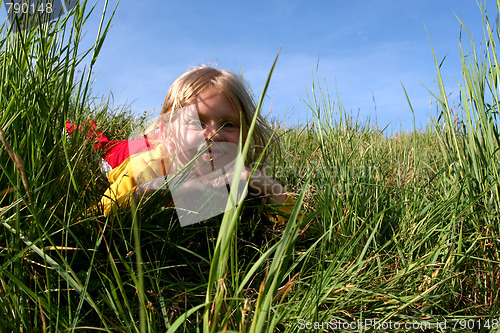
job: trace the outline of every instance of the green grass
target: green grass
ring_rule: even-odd
[[[259,167],[285,185],[298,202],[287,225],[276,225],[266,217],[272,207],[261,206],[259,198],[250,199],[227,214],[181,229],[173,207],[160,207],[158,196],[129,210],[106,218],[94,207],[108,185],[92,155],[92,141],[81,132],[66,138],[63,122],[84,123],[93,118],[110,139],[124,138],[145,119],[133,117],[126,107],[113,109],[107,99],[91,95],[91,70],[109,28],[110,9],[104,9],[102,25],[92,50],[78,50],[78,44],[88,15],[102,15],[84,2],[52,26],[46,24],[14,34],[5,23],[0,38],[0,106],[2,110],[0,125],[0,332],[67,331],[160,332],[172,331],[213,332],[294,332],[314,323],[328,330],[336,319],[349,322],[367,319],[397,323],[429,322],[434,324],[448,320],[447,329],[435,327],[427,331],[463,331],[463,323],[453,319],[491,319],[487,332],[499,325],[500,248],[499,137],[498,123],[500,71],[496,51],[500,30],[484,15],[484,38],[478,42],[470,38],[462,26],[461,56],[463,68],[460,105],[451,110],[436,61],[438,89],[434,94],[441,114],[423,131],[385,135],[376,126],[356,120],[343,107],[339,98],[332,100],[326,84],[315,80],[308,104],[314,120],[294,128],[276,126],[276,133],[282,144],[282,157],[276,156]],[[470,46],[471,52],[464,52],[462,45]]]

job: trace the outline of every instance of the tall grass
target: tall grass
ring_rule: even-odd
[[[104,6],[101,29],[91,50],[77,50],[86,19],[98,9],[84,2],[54,24],[46,24],[16,33],[3,26],[0,53],[2,80],[1,90],[0,211],[0,326],[3,331],[51,331],[98,330],[124,332],[172,332],[181,331],[294,332],[301,329],[334,330],[340,323],[370,320],[398,323],[404,332],[406,324],[432,325],[426,331],[487,331],[498,328],[499,299],[499,150],[498,113],[499,71],[496,48],[500,35],[498,24],[493,26],[483,9],[484,39],[477,44],[462,26],[461,55],[463,71],[459,109],[451,109],[436,60],[438,89],[435,95],[442,115],[424,131],[385,136],[378,127],[354,118],[344,108],[339,98],[333,99],[326,84],[315,80],[308,102],[314,121],[294,128],[277,127],[276,132],[283,146],[283,155],[259,166],[286,186],[297,202],[287,224],[276,224],[267,217],[274,207],[262,206],[260,198],[250,198],[227,214],[181,229],[173,207],[161,206],[161,195],[107,218],[95,206],[107,185],[92,157],[92,139],[85,136],[85,129],[67,138],[63,126],[67,119],[80,124],[94,118],[107,135],[123,139],[136,122],[126,113],[117,115],[105,101],[99,105],[92,98],[89,75],[110,24]],[[374,325],[357,329],[368,332],[380,329]],[[83,74],[76,70],[86,61],[90,61]],[[436,327],[448,319],[447,327]],[[464,51],[466,40],[471,52]]]
[[[98,171],[88,161],[92,145],[86,142],[84,135],[76,134],[74,140],[67,140],[64,123],[69,120],[79,123],[88,112],[90,74],[109,26],[102,20],[93,49],[83,51],[79,49],[85,22],[96,7],[88,8],[86,1],[76,5],[70,13],[54,22],[47,22],[25,29],[15,29],[15,24],[2,26],[2,33],[0,57],[2,82],[0,89],[1,126],[0,130],[2,145],[0,156],[2,172],[0,176],[2,233],[1,238],[2,249],[0,314],[3,325],[14,331],[59,330],[72,327],[79,322],[83,303],[88,303],[103,320],[102,314],[96,303],[87,290],[89,281],[81,278],[73,268],[75,257],[73,248],[83,248],[74,229],[86,207],[85,203],[96,189],[97,178],[84,176]],[[79,73],[83,59],[88,55],[91,63]],[[103,12],[103,20],[107,5],[106,1]]]

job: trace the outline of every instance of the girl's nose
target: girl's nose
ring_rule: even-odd
[[[215,142],[222,141],[222,137],[221,133],[220,128],[214,125],[206,125],[205,129],[204,127],[205,139],[207,141],[213,141]]]

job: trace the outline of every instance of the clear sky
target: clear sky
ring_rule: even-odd
[[[154,108],[159,113],[167,89],[174,79],[191,67],[201,64],[215,64],[221,68],[242,73],[258,98],[277,51],[282,49],[268,92],[264,111],[290,124],[307,121],[312,115],[305,102],[310,93],[314,74],[322,82],[327,81],[331,98],[336,100],[336,94],[346,110],[363,119],[377,120],[380,127],[388,126],[393,131],[413,129],[412,116],[402,86],[406,88],[415,112],[417,127],[425,127],[430,113],[436,114],[426,87],[436,92],[436,74],[429,35],[439,60],[447,56],[442,69],[447,88],[458,105],[456,81],[460,79],[459,47],[460,18],[479,43],[482,33],[481,12],[475,0],[412,0],[288,1],[282,0],[230,1],[206,0],[198,1],[122,0],[118,7],[112,26],[95,67],[94,93],[113,93],[115,104],[131,103],[131,110],[140,113]],[[87,37],[94,37],[99,15],[94,15],[88,26]],[[487,3],[492,22],[496,14],[495,1],[489,0]],[[98,0],[97,10],[102,10],[104,0]]]

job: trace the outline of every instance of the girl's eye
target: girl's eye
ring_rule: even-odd
[[[228,123],[224,123],[223,126],[225,128],[233,128],[237,127],[236,124],[229,122]]]

